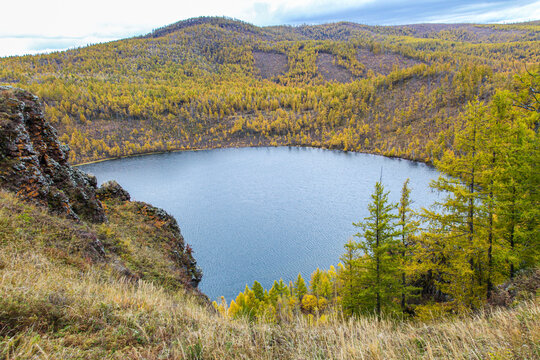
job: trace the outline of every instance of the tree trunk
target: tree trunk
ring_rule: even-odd
[[[380,198],[377,202],[376,227],[376,286],[377,290],[376,291],[376,312],[378,317],[380,318],[381,310],[380,287],[380,254],[379,256],[380,237],[379,222],[381,213],[380,206]]]

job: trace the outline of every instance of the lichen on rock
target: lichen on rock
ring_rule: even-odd
[[[130,194],[124,189],[114,180],[110,180],[102,184],[98,190],[97,188],[96,194],[99,200],[113,200],[126,201],[130,201]]]
[[[68,164],[68,155],[69,147],[60,143],[55,129],[45,119],[41,102],[36,96],[24,90],[10,87],[0,86],[0,187],[15,192],[21,197],[47,206],[54,213],[65,214],[70,217],[98,223],[106,220],[105,212],[95,193],[97,186],[96,179],[73,167]]]

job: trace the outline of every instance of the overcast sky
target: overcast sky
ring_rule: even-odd
[[[238,0],[92,0],[18,0],[14,1],[4,1],[0,8],[0,56],[18,55],[64,49],[123,38],[148,33],[153,29],[185,19],[200,16],[225,16],[240,19],[260,26],[284,24],[315,24],[342,21],[352,21],[365,24],[391,25],[430,22],[452,23],[457,22],[492,23],[540,20],[540,0],[350,0],[260,0],[256,1]]]

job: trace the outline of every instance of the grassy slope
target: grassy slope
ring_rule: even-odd
[[[0,192],[0,359],[46,358],[51,359],[79,358],[84,359],[158,359],[177,358],[200,359],[304,359],[308,358],[425,359],[531,359],[540,356],[540,307],[538,303],[525,303],[513,309],[501,310],[458,319],[443,320],[431,323],[402,323],[364,318],[345,322],[332,318],[311,325],[305,317],[288,324],[255,324],[224,319],[195,293],[187,292],[174,281],[174,272],[166,271],[171,264],[155,240],[161,237],[159,226],[132,210],[136,203],[107,203],[110,223],[94,227],[51,216],[41,209],[24,203],[9,193]],[[97,234],[107,251],[107,257],[100,256],[90,245],[95,239],[87,234]],[[140,273],[140,280],[125,278],[125,269],[117,265],[119,261],[125,263],[132,273]],[[135,222],[143,225],[134,227]]]

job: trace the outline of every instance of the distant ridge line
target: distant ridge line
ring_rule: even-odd
[[[237,19],[224,16],[223,17],[213,16],[204,16],[202,17],[197,17],[179,21],[172,24],[155,29],[147,35],[143,35],[142,38],[154,38],[168,35],[170,33],[190,27],[209,24],[212,25],[217,25],[223,28],[231,28],[237,30],[247,30],[252,32],[259,33],[260,28],[247,22]]]

